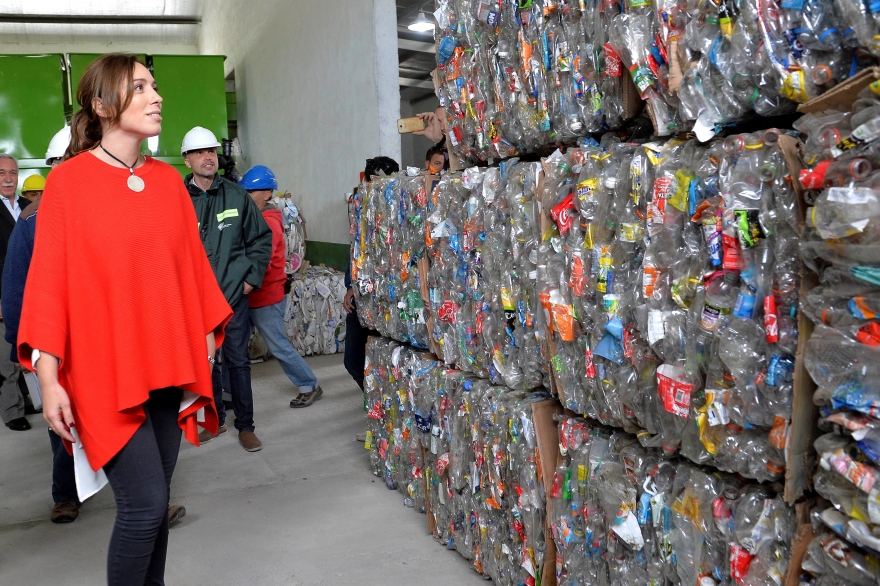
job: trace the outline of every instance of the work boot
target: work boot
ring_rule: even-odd
[[[55,503],[51,512],[50,518],[53,523],[60,524],[72,523],[78,516],[78,506],[76,502],[72,501],[63,501],[61,502]]]
[[[239,434],[239,441],[246,451],[251,452],[261,451],[262,447],[262,444],[253,431],[241,431]]]
[[[203,445],[211,441],[217,437],[227,432],[228,428],[224,425],[220,425],[217,434],[215,435],[210,432],[206,429],[204,429],[200,432],[198,437],[200,445]]]

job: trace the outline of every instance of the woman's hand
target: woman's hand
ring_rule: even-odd
[[[51,430],[63,438],[73,443],[75,441],[69,430],[74,424],[71,405],[68,394],[58,381],[59,359],[53,355],[43,352],[35,365],[43,399],[43,417],[49,425]]]
[[[433,112],[426,112],[415,115],[424,121],[426,126],[425,130],[412,132],[416,135],[424,136],[436,144],[441,141],[443,137],[443,130],[441,122]]]
[[[74,424],[70,401],[66,391],[60,384],[56,383],[47,387],[41,385],[43,401],[43,416],[52,430],[62,438],[74,443],[76,442],[69,430]]]
[[[353,304],[354,298],[354,293],[352,288],[348,288],[344,298],[343,307],[347,313],[352,313],[355,309]]]

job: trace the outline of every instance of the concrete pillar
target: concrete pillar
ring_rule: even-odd
[[[397,39],[397,24],[396,5],[393,0],[373,0],[374,12],[374,33],[376,53],[376,81],[379,122],[379,146],[381,154],[392,158],[402,164],[401,159],[401,143],[397,128],[397,121],[400,117],[399,65]]]

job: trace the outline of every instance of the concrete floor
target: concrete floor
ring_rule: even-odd
[[[262,451],[248,454],[239,446],[234,430],[199,449],[184,441],[172,486],[172,502],[185,505],[188,514],[171,532],[166,577],[168,586],[183,586],[219,583],[257,585],[382,585],[417,584],[421,586],[486,584],[463,558],[434,541],[427,532],[424,516],[403,506],[400,493],[390,491],[369,470],[368,454],[354,436],[365,428],[361,392],[343,368],[341,355],[307,358],[324,388],[324,398],[307,409],[293,410],[287,406],[296,391],[274,360],[253,367],[257,433],[265,445]],[[0,582],[4,586],[46,585],[93,586],[105,583],[106,550],[115,517],[115,506],[109,486],[84,505],[76,522],[57,526],[48,520],[51,504],[51,450],[42,416],[30,416],[33,430],[24,433],[0,429]]]

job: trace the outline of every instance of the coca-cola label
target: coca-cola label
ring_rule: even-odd
[[[779,338],[778,333],[778,320],[775,296],[769,295],[764,298],[763,306],[764,310],[764,319],[763,317],[766,339],[767,343],[777,343]]]
[[[604,44],[605,58],[605,69],[604,74],[608,76],[617,77],[621,77],[623,72],[622,61],[610,44]]]
[[[450,323],[454,322],[456,308],[452,301],[444,301],[440,306],[437,311],[437,316],[439,320],[445,322]]]
[[[611,77],[621,77],[623,74],[623,64],[620,59],[620,57],[611,45],[605,42],[605,70],[603,73]]]
[[[745,576],[748,572],[753,556],[742,547],[733,542],[730,546],[730,574],[737,584],[742,583]]]
[[[666,411],[688,419],[691,393],[694,385],[685,377],[684,368],[669,364],[663,364],[657,368],[658,386],[658,392]]]
[[[435,469],[438,475],[442,475],[446,470],[448,466],[450,458],[449,453],[445,453],[437,458],[436,462]]]

